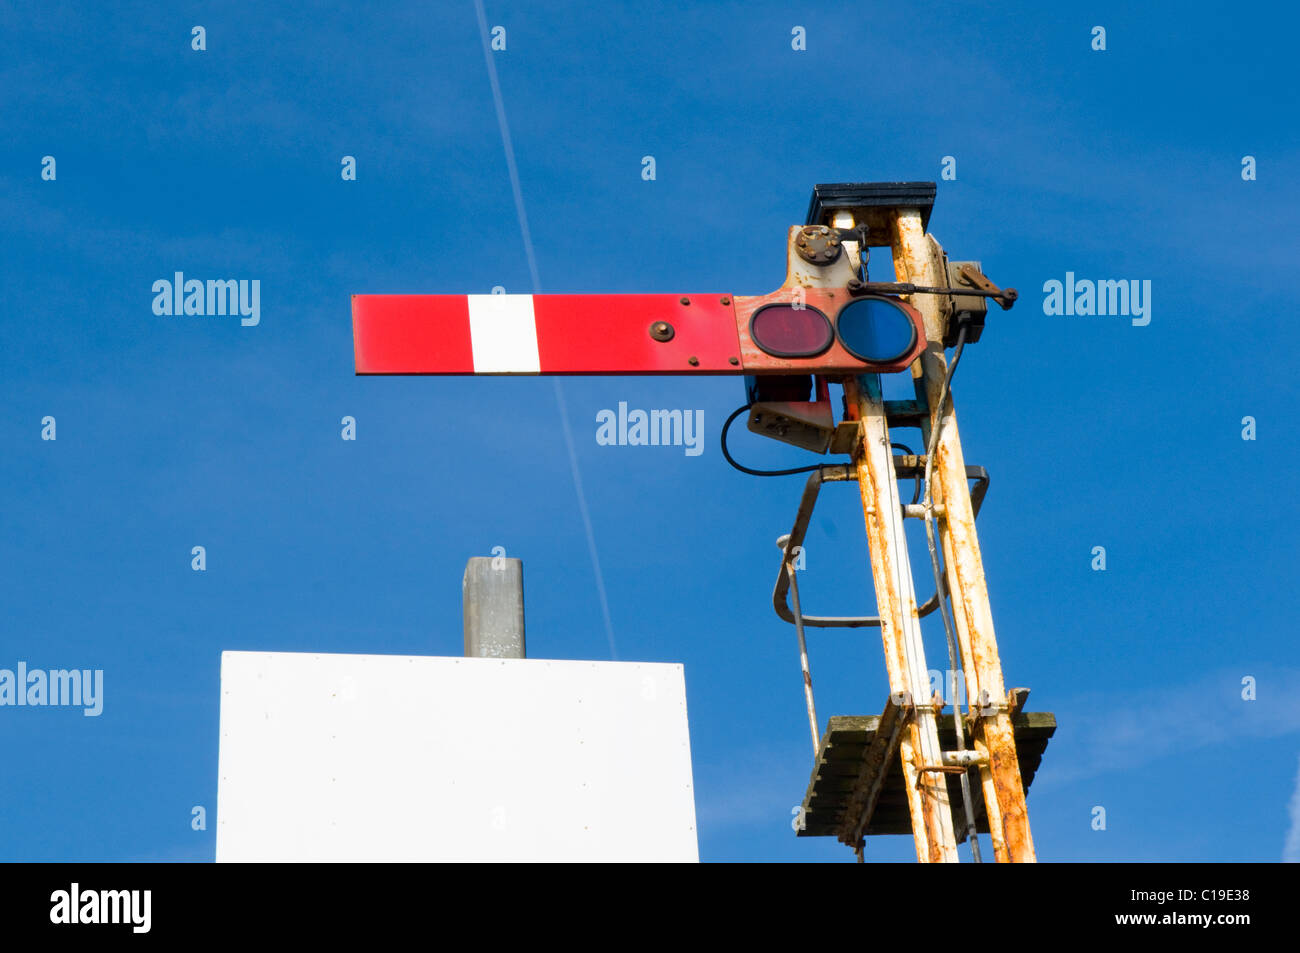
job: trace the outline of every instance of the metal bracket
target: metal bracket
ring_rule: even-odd
[[[960,289],[959,293],[969,295],[974,294],[994,298],[1004,310],[1009,310],[1018,298],[1018,293],[1014,288],[1000,289],[989,280],[980,270],[967,261],[961,265],[959,273],[964,282],[979,290]]]
[[[907,691],[901,691],[890,694],[889,703],[901,712],[903,717],[910,717],[916,711],[911,692]]]
[[[982,688],[974,706],[980,718],[992,718],[1003,712],[1012,712],[1012,706],[1006,699],[994,702],[988,690]]]

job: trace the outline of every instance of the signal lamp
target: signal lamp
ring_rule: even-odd
[[[831,346],[834,336],[830,321],[822,311],[810,306],[796,308],[789,304],[773,304],[762,307],[753,314],[750,323],[750,337],[759,348],[771,356],[782,358],[810,358],[823,353]]]
[[[909,314],[898,302],[886,297],[871,296],[857,299],[847,305],[840,311],[836,320],[836,333],[843,348],[856,358],[870,364],[887,364],[902,359],[916,344],[916,328]]]

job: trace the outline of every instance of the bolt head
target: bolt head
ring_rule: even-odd
[[[675,330],[670,323],[663,321],[656,321],[651,324],[648,330],[649,335],[655,340],[661,342],[665,342],[671,340],[675,335]]]

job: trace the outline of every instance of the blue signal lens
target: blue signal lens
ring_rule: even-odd
[[[841,310],[836,321],[836,330],[841,344],[852,356],[870,364],[889,364],[903,358],[916,343],[916,329],[909,314],[894,301],[884,298],[863,298],[852,302]]]

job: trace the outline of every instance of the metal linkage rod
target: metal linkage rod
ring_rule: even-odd
[[[798,590],[796,570],[793,559],[787,555],[785,565],[789,577],[793,599],[793,607],[807,709],[810,724],[814,761],[818,757],[820,748],[819,724],[816,713],[809,663]],[[785,551],[789,540],[789,536],[782,536],[777,541],[777,546]]]

